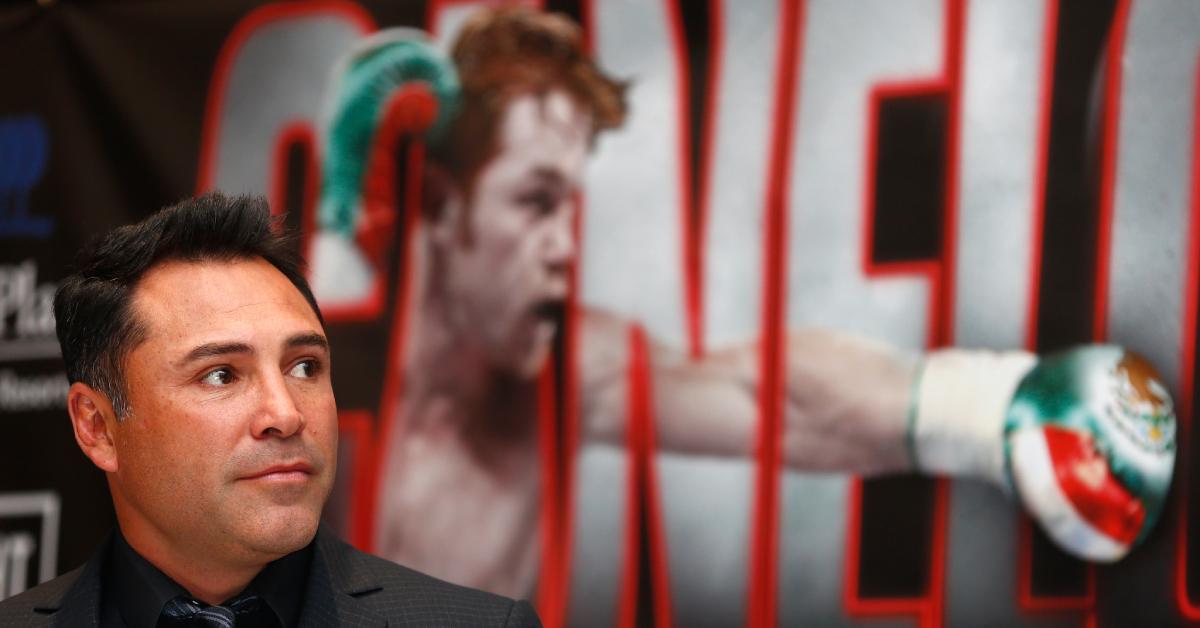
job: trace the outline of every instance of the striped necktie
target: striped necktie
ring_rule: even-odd
[[[159,628],[193,627],[212,628],[235,628],[239,617],[254,613],[262,607],[261,600],[256,595],[250,594],[237,597],[227,605],[209,606],[187,596],[179,596],[170,600],[164,605],[158,624]]]

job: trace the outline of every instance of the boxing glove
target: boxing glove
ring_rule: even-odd
[[[982,477],[1015,494],[1052,540],[1072,554],[1091,561],[1110,562],[1120,559],[1148,535],[1164,505],[1174,466],[1176,421],[1171,399],[1154,368],[1137,355],[1116,346],[1095,345],[1038,358],[1028,353],[949,350],[933,352],[924,361],[915,384],[914,405],[910,417],[910,449],[916,467],[926,472]]]
[[[322,228],[351,236],[362,219],[359,206],[366,196],[365,182],[374,143],[378,141],[380,128],[396,98],[400,97],[402,123],[397,131],[435,137],[443,131],[456,110],[459,91],[457,74],[450,60],[433,48],[423,33],[414,29],[395,28],[379,31],[357,44],[335,67],[322,137],[324,154],[319,219]],[[395,177],[394,170],[380,176]]]
[[[387,258],[388,245],[398,232],[399,185],[395,180],[398,171],[394,160],[400,135],[432,140],[444,132],[457,108],[459,84],[452,62],[431,46],[422,32],[410,29],[385,29],[362,40],[335,65],[320,135],[322,158],[320,195],[317,210],[318,231],[313,235],[309,256],[312,290],[323,306],[334,307],[363,303],[377,288],[376,279]]]

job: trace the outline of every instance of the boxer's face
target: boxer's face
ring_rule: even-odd
[[[280,272],[261,259],[223,262],[171,262],[152,268],[140,281],[133,297],[133,312],[146,331],[146,339],[128,355],[125,372],[131,415],[116,425],[114,437],[118,468],[109,476],[123,530],[156,528],[169,546],[226,560],[254,562],[303,548],[314,536],[323,504],[331,488],[336,464],[336,409],[329,376],[330,358],[322,327],[308,303]]]
[[[457,332],[486,354],[491,363],[522,377],[533,377],[545,362],[568,289],[569,270],[576,252],[573,234],[574,196],[579,186],[591,131],[591,116],[562,91],[555,90],[540,96],[528,94],[512,98],[502,116],[496,136],[497,154],[479,170],[470,199],[460,192],[434,230],[445,252],[446,288],[451,296],[451,316]]]

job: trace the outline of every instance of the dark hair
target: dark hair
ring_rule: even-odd
[[[69,382],[82,382],[108,396],[118,417],[126,417],[129,411],[123,374],[124,359],[145,338],[145,329],[130,307],[139,278],[156,265],[168,261],[195,262],[213,260],[225,261],[261,258],[281,272],[302,294],[323,326],[324,321],[303,273],[302,264],[293,244],[294,237],[277,228],[278,224],[271,216],[266,200],[260,197],[227,197],[215,191],[168,207],[135,224],[119,227],[91,243],[78,257],[76,271],[60,284],[54,299],[57,333]]]

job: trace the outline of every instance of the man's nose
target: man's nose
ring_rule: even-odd
[[[304,431],[305,420],[296,403],[292,392],[289,388],[282,373],[262,379],[260,406],[255,414],[252,431],[255,438],[266,438],[270,437],[287,438]]]
[[[547,232],[543,247],[543,259],[548,269],[554,272],[565,272],[574,259],[576,252],[573,221],[574,213],[569,208],[556,213],[547,226]]]

